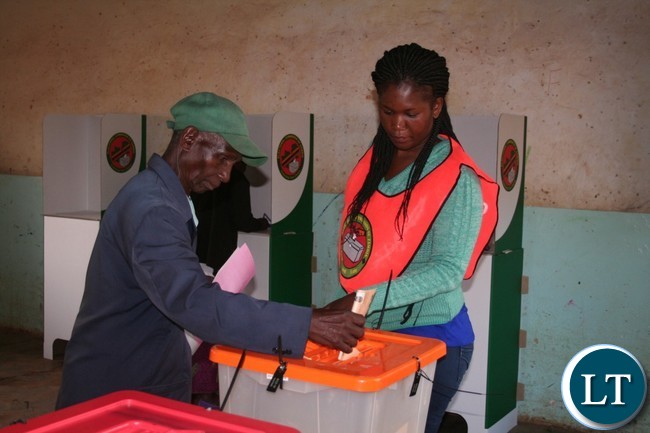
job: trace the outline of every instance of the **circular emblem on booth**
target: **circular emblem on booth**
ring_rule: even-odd
[[[371,224],[364,214],[358,214],[352,222],[348,216],[342,232],[340,245],[340,272],[343,277],[347,278],[351,278],[355,276],[363,269],[369,258],[372,249],[373,239]]]
[[[303,146],[299,138],[293,134],[287,134],[281,141],[277,153],[277,162],[279,171],[284,178],[288,180],[293,180],[299,176],[304,166],[305,154]]]
[[[135,160],[136,152],[134,141],[128,134],[119,132],[113,135],[108,142],[106,150],[107,161],[110,167],[115,171],[120,173],[128,171],[132,166]]]
[[[503,186],[507,191],[511,191],[517,182],[520,164],[519,153],[517,146],[514,140],[508,138],[503,148],[501,156],[500,167],[501,178]]]
[[[599,344],[586,348],[575,355],[566,366],[561,383],[562,398],[569,412],[578,422],[591,429],[604,430],[611,430],[619,428],[633,420],[643,407],[647,391],[647,382],[644,370],[638,360],[628,351],[618,346],[607,344]]]

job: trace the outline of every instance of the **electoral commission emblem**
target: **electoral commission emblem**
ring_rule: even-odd
[[[363,268],[367,262],[371,252],[373,241],[372,230],[369,220],[362,214],[358,214],[352,222],[347,218],[342,232],[341,245],[340,274],[346,278],[351,278],[357,275]]]
[[[514,140],[508,139],[505,144],[502,151],[500,165],[500,170],[503,187],[508,191],[511,191],[516,183],[518,176],[520,163],[519,156],[519,152],[516,144]]]
[[[128,134],[119,132],[113,135],[108,143],[106,151],[107,160],[110,167],[115,171],[120,173],[128,171],[132,166],[135,160],[136,152],[134,141]]]
[[[304,148],[299,138],[293,134],[288,134],[280,142],[277,153],[277,162],[279,171],[284,178],[288,180],[292,180],[298,177],[303,169],[305,156]]]

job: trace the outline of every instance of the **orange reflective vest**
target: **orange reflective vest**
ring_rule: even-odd
[[[387,281],[390,271],[394,277],[400,275],[408,265],[426,236],[450,193],[454,188],[460,175],[462,165],[471,168],[479,177],[484,204],[483,217],[478,237],[464,277],[468,280],[473,274],[480,256],[487,245],[494,231],[498,215],[497,205],[498,185],[474,163],[457,141],[450,138],[451,152],[440,165],[420,179],[412,191],[408,212],[407,227],[401,239],[395,228],[395,218],[403,199],[405,191],[393,196],[387,196],[378,191],[373,194],[360,214],[350,224],[349,217],[343,221],[340,233],[338,254],[339,262],[339,280],[344,289],[349,293],[361,288]],[[361,187],[369,170],[372,153],[372,147],[364,155],[353,170],[347,183],[343,208],[345,212]]]

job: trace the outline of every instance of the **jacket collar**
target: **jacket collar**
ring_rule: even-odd
[[[172,169],[170,165],[158,154],[153,154],[148,163],[148,168],[154,171],[164,184],[171,194],[170,200],[174,202],[177,207],[182,213],[183,217],[191,222],[191,226],[194,227],[193,217],[187,196],[177,175]]]

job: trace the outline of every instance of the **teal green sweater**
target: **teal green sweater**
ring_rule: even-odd
[[[380,329],[391,330],[420,326],[447,323],[459,312],[464,302],[461,284],[479,232],[483,210],[483,203],[479,179],[471,169],[463,167],[458,183],[448,198],[418,251],[407,268],[399,277],[393,276]],[[387,283],[374,286],[377,290],[367,316],[367,327],[373,327],[377,324],[386,295]],[[382,180],[379,186],[380,191],[388,195],[394,195],[405,190],[411,166],[389,180]],[[443,161],[450,151],[450,141],[444,141],[435,145],[423,171],[423,175],[428,174]],[[407,308],[413,303],[412,311],[409,319],[403,323]],[[408,219],[403,230],[408,230]]]

